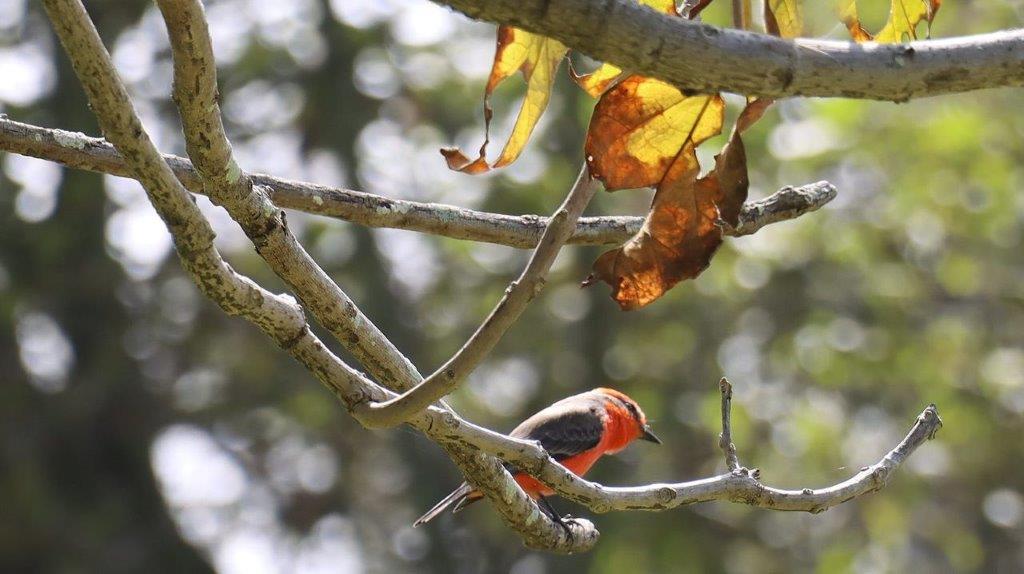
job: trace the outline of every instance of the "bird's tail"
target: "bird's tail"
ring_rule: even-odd
[[[468,483],[464,483],[439,502],[413,523],[413,527],[417,527],[431,520],[443,512],[451,505],[456,505],[452,512],[457,512],[469,504],[481,498]]]

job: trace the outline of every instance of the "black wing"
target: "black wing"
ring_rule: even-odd
[[[600,442],[604,428],[601,416],[603,407],[595,402],[591,405],[589,401],[583,404],[577,403],[571,408],[562,408],[557,404],[536,414],[525,421],[511,433],[511,436],[539,441],[544,449],[554,458],[559,461],[593,448]]]

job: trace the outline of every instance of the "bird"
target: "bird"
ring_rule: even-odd
[[[601,387],[559,400],[529,417],[508,434],[515,438],[538,441],[550,456],[578,476],[583,476],[602,455],[618,453],[637,439],[662,444],[661,440],[654,434],[642,410],[634,400],[618,390]],[[484,494],[464,482],[413,523],[414,528],[427,523],[454,505],[452,512],[456,513],[482,498]],[[561,518],[546,499],[556,491],[534,478],[506,464],[506,468],[525,492],[539,503],[541,508],[553,519],[560,522]]]

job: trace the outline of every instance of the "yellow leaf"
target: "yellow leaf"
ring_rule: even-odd
[[[802,34],[804,21],[801,0],[765,0],[764,7],[765,24],[769,33],[785,38],[793,38],[798,37]]]
[[[941,0],[892,0],[889,17],[887,22],[874,38],[875,42],[886,43],[896,43],[910,41],[917,38],[916,28],[923,19],[927,24],[929,29],[932,21],[941,4]]]
[[[451,169],[468,173],[483,173],[492,168],[502,167],[511,163],[518,157],[547,106],[557,70],[567,51],[566,46],[555,40],[507,26],[498,28],[497,48],[491,73],[485,91],[485,139],[476,160],[471,160],[456,148],[441,149]],[[487,165],[486,150],[489,141],[489,128],[492,115],[490,96],[500,83],[517,72],[521,72],[527,84],[527,90],[513,130],[498,159],[492,166]]]
[[[724,103],[719,95],[685,95],[673,86],[655,79],[638,76],[630,76],[605,93],[595,108],[587,136],[586,152],[591,174],[602,181],[609,190],[657,186],[665,177],[668,170],[687,146],[694,148],[707,139],[721,132],[723,121]]]
[[[611,64],[604,63],[595,71],[587,74],[579,75],[573,73],[573,78],[580,87],[592,97],[597,98],[601,96],[607,89],[622,73],[621,69]]]

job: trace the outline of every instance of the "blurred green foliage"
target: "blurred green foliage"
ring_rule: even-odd
[[[819,515],[783,514],[717,502],[658,514],[616,513],[595,517],[603,539],[590,555],[557,558],[528,552],[484,505],[413,531],[409,522],[461,480],[441,451],[411,431],[368,432],[359,428],[307,374],[246,323],[223,315],[188,284],[137,184],[5,155],[0,161],[0,382],[0,571],[9,572],[562,572],[1018,572],[1024,565],[1024,260],[1022,256],[1024,119],[1019,89],[930,98],[904,104],[804,99],[780,102],[747,136],[754,198],[786,185],[827,179],[839,187],[840,197],[821,211],[727,243],[706,273],[640,312],[621,313],[602,287],[576,288],[601,248],[568,247],[555,265],[548,288],[452,402],[467,418],[503,431],[557,398],[596,386],[616,386],[640,400],[666,444],[659,449],[643,443],[598,464],[591,476],[610,485],[693,479],[719,472],[717,379],[726,374],[736,386],[734,437],[744,464],[760,468],[767,483],[793,488],[838,482],[893,447],[925,403],[937,402],[947,427],[897,474],[887,489]],[[592,103],[563,76],[542,124],[520,161],[498,174],[475,178],[447,172],[436,148],[453,143],[475,150],[481,139],[481,96],[493,49],[493,27],[468,21],[423,0],[219,0],[208,3],[228,128],[243,168],[388,195],[510,213],[550,213],[574,176]],[[289,216],[308,248],[423,371],[437,367],[470,334],[528,255],[513,249],[361,227],[300,214]],[[81,92],[37,4],[14,0],[0,8],[0,109],[18,121],[99,134]],[[169,51],[158,14],[151,3],[96,1],[88,5],[161,150],[182,154],[183,146],[169,92]],[[1019,0],[946,1],[932,31],[944,37],[1020,26],[1024,10]],[[234,266],[272,288],[282,289],[223,213],[201,201],[217,226],[220,245]],[[651,194],[626,192],[599,196],[590,213],[643,213]],[[497,138],[510,127],[520,92],[504,85],[495,97]],[[808,16],[813,33],[842,38],[843,28],[817,7]],[[721,1],[707,11],[708,21],[725,24],[729,8]],[[862,2],[869,28],[885,12]],[[567,503],[555,503],[566,512],[587,514]]]

